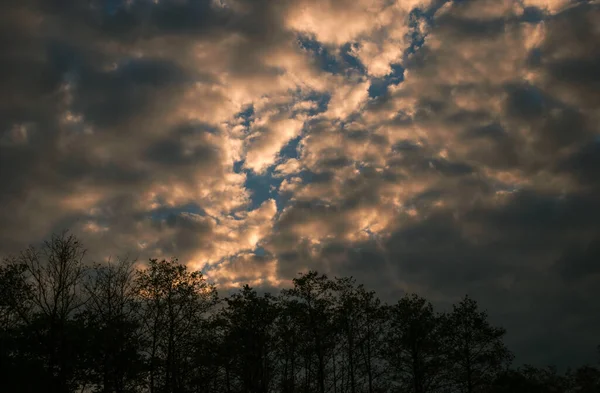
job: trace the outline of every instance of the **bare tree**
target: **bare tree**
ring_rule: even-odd
[[[83,260],[86,250],[74,235],[69,235],[66,231],[59,235],[53,234],[51,239],[44,242],[42,246],[38,248],[31,246],[21,253],[17,260],[26,267],[32,287],[33,301],[39,312],[48,317],[54,322],[65,321],[79,307],[83,304],[80,285],[85,272]]]

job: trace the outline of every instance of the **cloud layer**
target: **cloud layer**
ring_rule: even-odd
[[[227,288],[245,282],[268,287],[279,287],[301,270],[311,268],[337,275],[353,275],[385,297],[414,290],[440,304],[449,304],[467,292],[476,297],[509,332],[509,340],[522,361],[567,364],[591,359],[598,338],[600,281],[600,71],[600,5],[595,1],[542,0],[412,1],[374,0],[161,0],[67,1],[7,0],[0,7],[0,254],[7,255],[67,227],[81,237],[96,259],[127,254],[141,258],[177,256]]]

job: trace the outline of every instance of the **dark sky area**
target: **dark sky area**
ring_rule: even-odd
[[[95,261],[126,253],[143,259],[176,256],[226,289],[245,283],[265,288],[285,287],[297,272],[312,269],[335,276],[353,276],[387,300],[408,292],[416,292],[443,308],[468,293],[489,310],[490,319],[508,329],[507,342],[520,363],[571,365],[594,360],[600,332],[600,1],[539,0],[86,0],[1,0],[0,5],[0,255],[8,255],[66,228],[81,238]]]

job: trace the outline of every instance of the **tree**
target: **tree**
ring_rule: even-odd
[[[584,365],[569,373],[568,377],[570,381],[571,387],[573,393],[596,393],[600,392],[600,368],[587,365]]]
[[[232,371],[239,384],[237,391],[248,393],[267,393],[271,390],[275,372],[274,345],[275,347],[274,325],[278,312],[276,305],[276,299],[269,294],[260,296],[246,284],[240,291],[225,299],[227,306],[221,310],[219,317],[223,320],[226,331],[226,340],[231,351],[230,355],[232,359]]]
[[[140,355],[143,344],[140,335],[141,322],[137,310],[139,305],[134,286],[134,260],[118,259],[116,263],[97,264],[91,269],[84,287],[88,300],[85,310],[79,317],[83,319],[89,336],[87,352],[88,358],[89,382],[96,386],[99,392],[110,393],[133,392],[140,383],[143,370],[143,364]]]
[[[341,355],[343,368],[339,371],[346,376],[347,382],[342,385],[342,391],[356,392],[365,391],[372,393],[378,388],[378,379],[384,372],[380,360],[383,328],[385,319],[385,313],[380,301],[373,291],[367,291],[363,285],[357,285],[355,279],[351,278],[336,278],[335,283],[337,298],[335,313],[336,322],[339,327],[340,343],[342,348]]]
[[[327,367],[334,350],[336,341],[336,327],[333,319],[334,295],[334,283],[324,275],[320,275],[315,271],[310,271],[293,279],[294,287],[281,292],[289,300],[295,300],[297,305],[294,316],[295,323],[299,324],[305,333],[302,351],[303,351],[304,391],[317,391],[321,393],[325,393],[326,389]],[[314,374],[316,374],[316,386],[313,385],[314,381]]]
[[[345,363],[349,388],[351,393],[357,393],[357,384],[359,383],[358,368],[359,359],[358,358],[359,334],[359,330],[362,326],[360,304],[360,299],[357,291],[355,279],[350,278],[336,278],[336,289],[338,293],[335,316],[340,328],[342,341],[340,340],[343,348],[342,357],[345,357]]]
[[[141,301],[143,326],[145,333],[145,338],[149,343],[147,354],[149,365],[149,389],[151,393],[168,393],[183,392],[192,374],[193,366],[190,361],[197,335],[201,333],[199,329],[207,312],[216,304],[218,298],[216,288],[207,282],[200,271],[188,272],[186,266],[178,263],[177,259],[165,260],[150,259],[148,268],[138,272],[136,279],[136,291]]]
[[[302,361],[302,353],[301,348],[305,332],[302,327],[297,321],[302,312],[303,308],[302,304],[296,299],[281,296],[278,300],[278,316],[275,322],[276,341],[275,356],[278,361],[279,372],[278,375],[279,379],[278,390],[282,393],[292,393],[297,391],[298,381],[297,377],[301,367]]]
[[[45,382],[48,378],[43,362],[36,356],[32,356],[37,351],[30,351],[30,344],[28,344],[27,329],[28,324],[31,320],[31,289],[25,278],[26,266],[17,262],[14,258],[6,258],[0,266],[0,380],[5,391],[20,392],[40,391],[46,388]]]
[[[28,266],[18,263],[15,259],[6,258],[0,266],[0,328],[2,332],[20,325],[28,320],[32,305],[31,299],[32,291],[30,285],[27,283],[24,275]]]
[[[442,342],[440,317],[434,313],[432,304],[425,299],[416,295],[406,295],[394,305],[388,308],[389,325],[386,340],[388,350],[387,358],[393,369],[392,373],[405,391],[411,391],[415,393],[424,393],[434,391],[441,386],[442,373],[444,364],[439,352]]]
[[[23,267],[26,282],[30,289],[30,298],[32,315],[26,326],[35,343],[31,348],[43,361],[50,379],[46,391],[62,393],[70,391],[77,383],[75,379],[77,363],[81,352],[82,337],[76,332],[80,330],[73,318],[75,313],[84,304],[84,299],[81,295],[81,282],[85,272],[84,258],[86,251],[78,239],[66,231],[58,235],[54,235],[39,248],[31,246],[24,251],[16,258],[16,262]]]
[[[405,296],[392,306],[383,306],[374,291],[368,291],[351,277],[330,279],[312,270],[293,279],[293,288],[282,290],[280,296],[262,295],[247,285],[220,302],[215,287],[198,271],[190,271],[176,260],[150,260],[146,268],[136,271],[134,261],[124,260],[86,267],[82,261],[86,251],[75,237],[66,233],[53,236],[40,247],[30,247],[18,255],[4,260],[0,268],[0,390],[18,393],[45,391],[52,393],[88,392],[103,393],[193,393],[268,393],[272,392],[293,393],[378,393],[394,391],[421,393],[595,393],[600,391],[600,372],[598,366],[586,365],[566,373],[558,373],[555,367],[537,368],[529,365],[510,370],[512,355],[502,341],[506,330],[492,325],[473,299],[466,296],[449,313],[436,314],[430,302],[416,295]]]
[[[478,309],[477,302],[466,295],[459,304],[453,306],[453,311],[445,317],[442,325],[444,345],[442,354],[447,362],[446,366],[447,378],[454,386],[454,390],[463,393],[474,393],[483,392],[490,387],[499,374],[507,369],[511,362],[513,357],[502,340],[506,332],[504,328],[492,326],[487,319],[487,313]]]
[[[388,391],[388,382],[382,378],[387,374],[383,357],[383,350],[385,343],[383,339],[386,319],[385,309],[380,300],[373,291],[366,291],[362,285],[359,285],[357,292],[361,314],[362,324],[358,331],[359,343],[359,351],[362,361],[359,365],[366,375],[366,391],[369,393]]]
[[[525,365],[515,370],[506,370],[498,375],[490,391],[493,393],[564,393],[569,391],[569,379],[563,375],[559,375],[555,367],[537,368],[530,365]]]

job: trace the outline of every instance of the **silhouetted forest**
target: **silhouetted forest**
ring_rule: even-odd
[[[393,304],[386,304],[352,278],[333,278],[311,271],[293,278],[293,286],[276,294],[261,294],[246,285],[228,297],[220,298],[215,287],[196,271],[190,271],[176,260],[150,260],[142,271],[135,269],[133,261],[126,260],[90,265],[85,262],[85,249],[75,236],[65,233],[54,236],[40,247],[31,247],[5,260],[0,269],[0,392],[105,392],[190,393],[194,392],[241,393],[293,392],[314,393],[403,392],[426,393],[526,392],[530,393],[563,392],[600,393],[600,367],[589,365],[560,374],[553,368],[511,367],[513,355],[503,342],[505,329],[491,324],[474,299],[465,297],[447,313],[436,312],[430,302],[417,295],[407,295]]]

